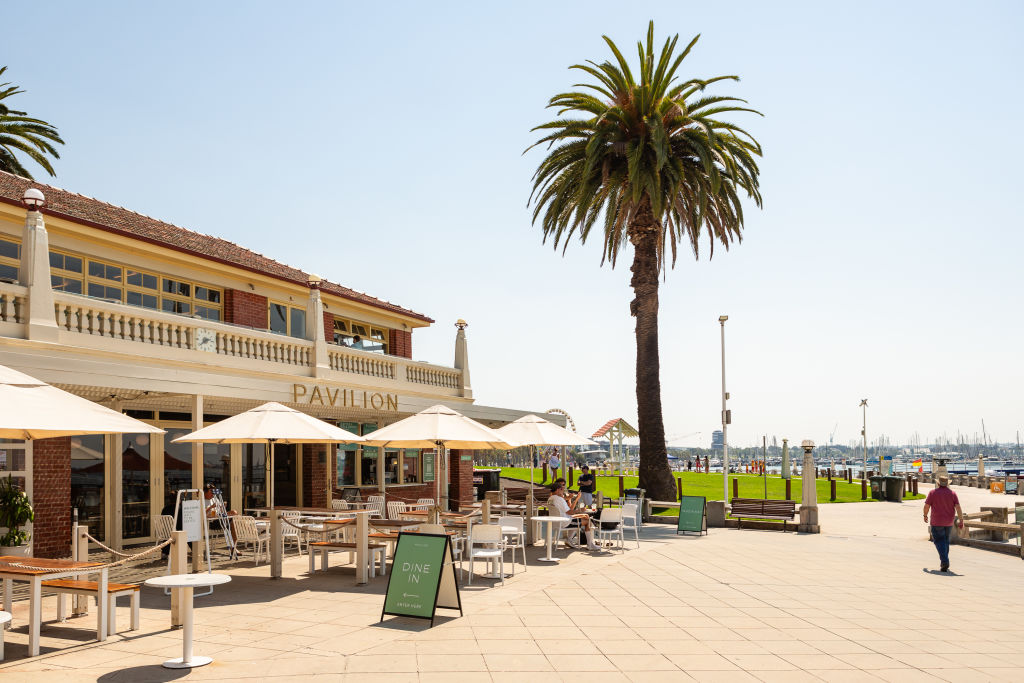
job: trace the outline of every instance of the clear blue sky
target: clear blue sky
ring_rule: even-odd
[[[633,321],[628,314],[628,254],[618,269],[599,268],[599,244],[571,245],[564,258],[543,245],[525,204],[540,153],[521,154],[534,137],[529,128],[549,118],[545,101],[580,79],[567,66],[608,57],[601,33],[631,47],[654,18],[658,35],[704,36],[682,70],[687,77],[737,73],[742,81],[719,90],[747,98],[766,117],[737,119],[763,142],[763,211],[748,207],[744,242],[710,261],[684,257],[664,281],[661,302],[662,383],[667,434],[681,444],[707,444],[719,418],[719,314],[728,314],[727,359],[734,420],[729,441],[742,445],[773,436],[826,441],[837,423],[836,443],[859,438],[859,399],[869,397],[869,439],[883,432],[895,441],[980,432],[982,421],[1002,441],[1024,430],[1020,183],[1024,5],[1018,2],[676,3],[290,3],[36,3],[8,22],[0,57],[9,78],[29,91],[13,102],[58,126],[66,142],[53,184],[227,239],[435,317],[439,323],[413,337],[416,358],[451,364],[456,318],[468,319],[473,386],[481,403],[529,409],[564,408],[586,432],[612,417],[635,418]]]

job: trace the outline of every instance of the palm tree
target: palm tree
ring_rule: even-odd
[[[14,151],[21,151],[45,169],[53,177],[55,173],[46,155],[59,159],[59,154],[52,143],[64,144],[55,127],[44,121],[26,116],[26,112],[9,109],[2,100],[25,91],[9,83],[0,83],[0,170],[31,179],[32,177],[15,155]],[[0,69],[0,77],[7,70],[5,66]]]
[[[739,190],[761,205],[756,157],[762,155],[759,143],[741,128],[717,117],[732,112],[757,112],[744,106],[739,98],[704,95],[706,86],[722,80],[740,80],[735,75],[678,81],[676,71],[699,39],[699,34],[676,56],[678,35],[666,41],[656,58],[652,21],[644,44],[638,41],[639,83],[613,40],[603,36],[616,61],[570,66],[589,75],[597,82],[576,85],[587,90],[557,94],[547,104],[558,111],[558,119],[533,128],[545,133],[533,146],[546,145],[549,152],[534,174],[530,202],[534,205],[533,222],[540,220],[544,238],[565,249],[574,234],[585,244],[594,226],[600,224],[603,242],[602,265],[608,260],[613,268],[627,243],[633,246],[631,315],[636,318],[636,387],[640,450],[640,485],[652,500],[675,500],[675,486],[667,460],[661,400],[658,336],[659,277],[663,275],[669,251],[673,268],[680,243],[689,244],[696,259],[702,233],[706,231],[712,255],[716,241],[727,249],[732,241],[740,241],[743,218]]]

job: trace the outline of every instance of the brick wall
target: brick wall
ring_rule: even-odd
[[[473,450],[449,450],[450,487],[449,491],[450,509],[457,510],[459,505],[470,505],[475,502],[473,491],[473,463],[472,458]],[[470,460],[462,460],[462,455],[468,456]]]
[[[268,329],[268,301],[266,297],[242,290],[226,289],[224,293],[224,320],[227,322],[259,329]]]
[[[33,441],[33,506],[35,513],[32,544],[34,556],[45,558],[65,558],[71,556],[71,492],[70,488],[71,470],[71,451],[70,436]]]
[[[390,355],[398,356],[412,359],[411,331],[393,329],[389,331],[389,351]]]
[[[303,472],[303,505],[314,507],[327,507],[326,488],[327,473],[329,465],[326,459],[328,451],[327,446],[323,444],[302,444]]]
[[[334,315],[326,311],[323,313],[325,340],[329,343],[333,343],[334,338],[333,334],[334,324]]]

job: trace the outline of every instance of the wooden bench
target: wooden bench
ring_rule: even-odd
[[[753,519],[782,520],[784,532],[786,528],[787,520],[793,520],[796,512],[796,502],[789,500],[771,500],[734,498],[730,503],[730,516],[738,520],[738,528],[741,528],[742,519]]]
[[[326,571],[328,564],[328,554],[333,550],[345,551],[349,553],[349,562],[353,561],[352,557],[355,553],[357,544],[352,542],[321,541],[308,543],[307,548],[309,552],[309,574],[315,573],[315,556],[319,552],[321,559],[321,570]],[[370,578],[374,578],[376,574],[376,568],[378,565],[382,576],[386,575],[386,555],[387,545],[371,543],[367,545],[371,560],[369,565],[370,571]]]
[[[968,520],[964,522],[965,528],[972,529],[977,529],[991,532],[994,540],[1007,541],[1010,535],[1017,535],[1019,545],[1023,536],[1024,538],[1024,524],[1003,523],[979,521]]]
[[[116,599],[121,596],[130,596],[131,618],[131,630],[138,630],[139,626],[140,584],[130,584],[108,583],[107,590],[109,605],[107,621],[108,627],[108,635],[116,635]],[[68,594],[92,596],[98,600],[98,582],[92,581],[68,579],[41,581],[41,588],[56,591],[58,597],[57,612],[58,621],[65,621],[65,600],[64,596]]]

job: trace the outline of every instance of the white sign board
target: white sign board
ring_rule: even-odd
[[[187,533],[187,541],[192,542],[202,540],[203,507],[201,500],[183,500],[181,503],[182,529]]]

